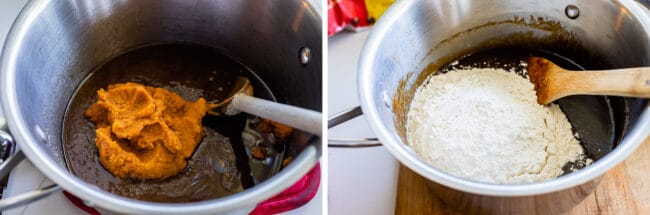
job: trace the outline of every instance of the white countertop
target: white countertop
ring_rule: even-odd
[[[382,147],[372,148],[328,148],[329,171],[328,182],[328,209],[330,214],[344,215],[349,214],[357,215],[368,214],[376,215],[387,214],[394,214],[396,195],[396,190],[398,167],[398,163],[386,149]],[[343,32],[331,37],[328,42],[329,51],[328,74],[328,110],[331,115],[359,105],[356,82],[359,53],[368,34],[368,30],[356,33]],[[361,116],[329,130],[329,138],[348,138],[375,137],[366,121],[365,116]]]
[[[27,159],[15,168],[10,174],[8,188],[3,192],[3,197],[8,197],[51,185],[53,183],[38,171]],[[68,215],[79,214],[87,214],[79,209],[71,203],[68,200],[60,191],[47,197],[37,202],[24,206],[12,209],[2,211],[2,214],[8,215],[29,214],[64,214]],[[0,0],[0,51],[3,46],[6,35],[11,25],[23,6],[26,4],[27,0]],[[288,215],[295,214],[321,214],[322,208],[322,183],[315,197],[307,204],[297,209],[284,213]],[[0,117],[2,116],[0,109]]]

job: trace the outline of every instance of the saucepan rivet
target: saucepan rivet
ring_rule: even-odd
[[[300,49],[299,59],[301,64],[306,65],[310,62],[311,56],[311,50],[309,48],[305,47],[304,47]]]
[[[573,19],[575,19],[579,17],[580,13],[579,8],[577,6],[573,5],[567,5],[565,9],[565,14],[568,18]]]
[[[387,108],[391,108],[392,98],[388,93],[389,92],[383,91],[383,100],[384,104]]]

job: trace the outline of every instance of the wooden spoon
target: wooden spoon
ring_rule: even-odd
[[[218,115],[222,114],[233,115],[244,112],[267,119],[301,130],[320,136],[322,132],[322,117],[321,113],[315,111],[262,99],[253,97],[253,89],[248,78],[244,77],[239,77],[228,97],[222,102],[215,104],[209,104],[209,114]]]
[[[633,97],[650,98],[650,67],[644,67],[621,69],[590,71],[576,71],[566,70],[546,59],[539,57],[530,57],[528,60],[528,74],[532,83],[535,85],[538,103],[544,105],[548,104],[558,99],[572,95],[604,95]]]

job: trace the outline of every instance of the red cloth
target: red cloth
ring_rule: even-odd
[[[71,194],[66,191],[63,192],[63,193],[67,199],[77,207],[84,211],[90,215],[101,215],[101,213],[95,209],[91,207],[88,206],[82,202],[82,200]]]
[[[308,202],[311,201],[319,189],[321,176],[320,166],[318,163],[315,167],[293,185],[279,194],[270,199],[258,204],[258,206],[249,214],[254,215],[264,215],[275,214],[284,212],[295,209],[304,205]],[[79,198],[69,193],[64,191],[64,195],[68,198],[70,202],[90,215],[101,215],[97,210],[84,204]]]
[[[259,204],[249,215],[267,215],[281,213],[301,207],[310,201],[316,194],[319,188],[321,176],[320,166],[318,163],[315,167],[293,185],[281,193]]]
[[[328,0],[328,36],[331,36],[349,26],[356,28],[360,27],[369,26],[368,18],[368,14],[365,3],[365,0]]]

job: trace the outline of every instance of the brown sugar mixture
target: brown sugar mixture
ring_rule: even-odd
[[[245,76],[251,80],[255,97],[271,100],[277,100],[263,81],[249,67],[214,48],[190,44],[158,44],[134,49],[118,55],[94,69],[77,87],[68,104],[62,123],[62,146],[66,164],[71,173],[97,188],[123,197],[152,202],[167,202],[172,203],[205,201],[236,194],[263,182],[278,172],[284,160],[295,156],[310,137],[299,132],[283,133],[271,123],[246,114],[232,116],[203,114],[201,97],[208,103],[217,103],[227,98],[238,77]],[[163,165],[162,172],[139,170]],[[262,157],[253,157],[251,152],[257,150]],[[144,85],[126,87],[129,82]],[[141,180],[148,177],[159,177],[164,179]],[[104,140],[103,146],[97,144],[98,137]],[[97,133],[97,128],[105,127],[105,131]],[[282,133],[287,139],[278,138]],[[132,124],[125,121],[138,122]],[[163,101],[162,105],[155,102]],[[164,135],[150,135],[156,133]]]
[[[108,85],[108,90],[101,89],[97,92],[98,100],[89,107],[85,114],[97,127],[95,142],[99,152],[99,159],[102,165],[111,173],[121,178],[142,179],[164,179],[176,175],[185,168],[187,164],[186,159],[190,157],[198,144],[204,136],[202,129],[201,120],[206,113],[207,107],[205,99],[201,98],[194,102],[186,101],[178,95],[162,88],[156,88],[134,83]]]

